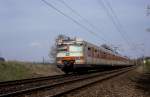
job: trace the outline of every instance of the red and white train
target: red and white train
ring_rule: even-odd
[[[70,39],[69,37],[67,38],[62,38],[58,39],[56,43],[57,43],[57,53],[56,58],[57,66],[62,70],[67,73],[70,72],[86,70],[93,69],[99,69],[103,67],[120,67],[133,65],[133,62],[126,57],[124,57],[113,51],[111,49],[105,48],[101,46],[100,47],[90,43],[82,40],[80,39],[74,38],[76,39]]]

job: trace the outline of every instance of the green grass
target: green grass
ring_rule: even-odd
[[[37,77],[46,76],[50,76],[55,75],[62,74],[62,71],[59,71],[61,70],[55,67],[57,66],[53,65],[49,65],[51,64],[46,65],[42,64],[36,64],[24,62],[12,61],[8,61],[10,62],[0,62],[0,81],[18,80],[23,79]]]
[[[150,60],[146,60],[146,63],[144,65],[144,69],[146,72],[150,72]]]
[[[146,61],[146,65],[150,65],[150,61],[148,61],[150,60]]]
[[[27,68],[23,65],[22,65],[21,61],[20,63],[18,62],[0,62],[0,81],[4,81],[13,80],[23,79],[29,77],[30,77],[30,72],[28,68]]]

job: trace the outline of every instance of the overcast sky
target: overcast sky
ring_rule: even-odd
[[[45,0],[52,4],[60,10],[80,23],[97,34],[97,36],[93,35],[82,27],[76,24],[71,20],[62,15],[55,10],[50,7],[40,0],[0,0],[0,55],[4,57],[9,60],[34,61],[42,61],[43,56],[48,60],[48,54],[50,47],[54,44],[54,40],[58,34],[64,34],[71,37],[78,37],[95,44],[98,45],[105,43],[109,43],[114,46],[120,47],[120,52],[125,55],[135,57],[145,55],[150,57],[150,32],[147,32],[146,29],[150,28],[150,16],[145,15],[147,14],[146,6],[150,4],[150,0],[107,0],[107,2],[104,2],[106,0],[64,0],[70,7],[78,12],[85,19],[92,24],[95,28],[92,27],[86,22],[77,15],[70,10],[58,0]],[[111,16],[112,15],[110,7],[111,6],[120,23],[122,27],[121,29],[123,34],[121,35],[116,28],[113,23]],[[133,41],[128,44],[125,40],[125,38],[128,42]],[[105,8],[103,5],[103,2],[105,4]],[[103,37],[105,40],[107,41],[103,41]],[[109,2],[110,6],[107,5]],[[107,6],[108,10],[105,9]]]

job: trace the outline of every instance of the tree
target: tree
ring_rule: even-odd
[[[56,63],[57,48],[56,45],[52,45],[50,49],[49,56],[52,61],[52,62]]]
[[[56,63],[57,49],[57,43],[59,40],[63,40],[68,38],[68,37],[62,34],[58,35],[55,39],[55,41],[53,45],[51,46],[49,54],[50,59],[55,63]]]

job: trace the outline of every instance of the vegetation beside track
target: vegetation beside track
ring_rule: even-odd
[[[14,61],[11,61],[7,62],[0,62],[0,81],[18,80],[21,79],[36,77],[45,76],[53,75],[57,75],[62,73],[58,68],[57,70],[56,66],[52,65],[34,64],[32,63],[20,62]]]
[[[21,79],[25,78],[30,77],[30,73],[29,69],[17,62],[1,62],[0,65],[0,81],[14,80]]]
[[[145,60],[144,68],[146,72],[150,72],[150,59],[146,59],[148,60]]]
[[[150,72],[150,64],[144,64],[144,71],[146,72]]]

